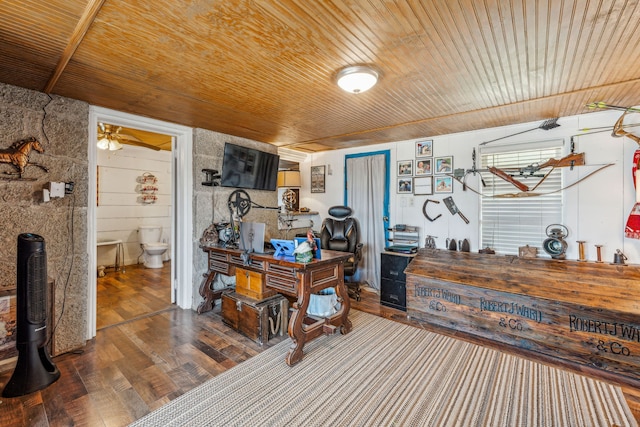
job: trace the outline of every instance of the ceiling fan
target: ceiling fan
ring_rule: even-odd
[[[161,149],[160,148],[142,141],[138,138],[132,135],[121,133],[122,127],[103,123],[98,123],[98,138],[97,147],[100,149],[113,151],[123,149],[122,144],[126,144],[148,148],[158,151]]]

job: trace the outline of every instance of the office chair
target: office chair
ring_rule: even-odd
[[[334,206],[329,208],[328,212],[331,217],[325,219],[322,225],[320,234],[321,248],[326,249],[353,253],[353,256],[346,260],[344,266],[344,273],[345,279],[348,275],[352,279],[357,270],[358,264],[362,257],[362,253],[363,243],[358,242],[360,241],[359,225],[356,218],[351,217],[352,209],[346,206]],[[349,292],[349,296],[360,302],[360,286],[358,282],[345,281]]]

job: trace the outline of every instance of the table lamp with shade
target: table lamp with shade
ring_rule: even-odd
[[[297,211],[299,208],[299,190],[296,188],[301,187],[301,182],[300,171],[296,170],[282,170],[278,172],[277,181],[277,188],[286,188],[286,191],[282,195],[282,202],[287,211]]]

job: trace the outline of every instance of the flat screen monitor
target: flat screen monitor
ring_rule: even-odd
[[[279,162],[279,157],[278,155],[258,150],[229,143],[225,143],[222,168],[221,181],[221,186],[228,187],[275,191],[277,187],[277,178]]]

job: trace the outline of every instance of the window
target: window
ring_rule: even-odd
[[[542,242],[547,238],[546,229],[548,225],[562,222],[562,212],[563,198],[561,169],[557,168],[551,171],[547,168],[537,171],[531,167],[553,158],[558,159],[562,157],[562,139],[532,143],[491,147],[482,147],[480,153],[481,168],[485,169],[492,166],[507,172],[515,179],[527,185],[530,190],[525,197],[513,184],[490,173],[482,174],[486,185],[482,188],[480,229],[481,233],[481,248],[490,247],[500,254],[518,255],[518,248],[527,245],[538,248],[538,254],[542,256],[547,255],[542,249]],[[543,182],[537,184],[546,173],[550,173]]]

